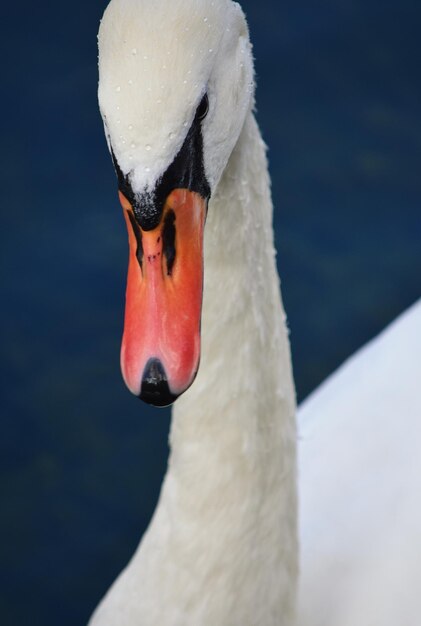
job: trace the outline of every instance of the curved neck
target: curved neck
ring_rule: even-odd
[[[159,526],[171,518],[171,543],[188,562],[188,585],[197,585],[197,590],[212,588],[214,606],[228,606],[222,597],[241,584],[241,596],[230,621],[225,613],[209,615],[204,622],[201,617],[196,623],[248,623],[257,605],[266,607],[267,614],[256,615],[252,623],[273,624],[268,615],[276,615],[276,625],[291,624],[294,600],[297,563],[295,475],[295,397],[292,379],[289,347],[280,295],[273,243],[272,206],[265,148],[254,118],[250,113],[210,207],[205,232],[205,278],[201,366],[194,386],[175,404],[170,436],[171,450],[168,470],[154,522]],[[244,612],[244,621],[236,612]]]
[[[215,195],[210,204],[205,239],[205,277],[201,366],[195,384],[176,402],[170,433],[171,451],[168,468],[155,514],[135,556],[117,584],[114,599],[124,598],[126,614],[136,615],[137,623],[174,625],[257,624],[291,626],[293,619],[297,566],[295,459],[295,400],[288,343],[276,269],[272,225],[272,209],[265,151],[254,117],[250,114]],[[141,592],[120,593],[125,584]]]

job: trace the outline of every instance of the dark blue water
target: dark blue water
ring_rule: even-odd
[[[96,105],[96,31],[106,2],[74,0],[71,4],[23,1],[2,11],[1,54],[6,63],[2,71],[1,232],[1,412],[0,623],[5,626],[72,626],[84,624],[97,601],[131,554],[151,515],[165,468],[169,413],[149,410],[129,395],[120,379],[119,362],[127,253],[125,229],[116,198],[115,182]],[[299,399],[303,397],[332,371],[340,362],[420,296],[421,180],[421,101],[419,28],[421,5],[413,0],[247,1],[242,3],[248,15],[255,50],[258,82],[258,119],[270,148],[279,266],[291,331],[295,375]]]

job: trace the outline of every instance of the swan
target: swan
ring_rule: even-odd
[[[254,115],[254,80],[252,54],[246,21],[240,6],[231,0],[112,0],[104,13],[99,32],[99,102],[108,144],[118,178],[120,199],[128,229],[130,252],[121,358],[122,374],[130,390],[147,402],[161,406],[175,401],[170,432],[170,457],[157,508],[136,553],[101,602],[90,621],[91,626],[239,625],[291,626],[294,618],[298,565],[297,526],[295,397],[289,343],[276,268],[272,223],[272,206],[265,148]]]
[[[128,230],[130,250],[121,367],[126,384],[135,395],[156,406],[175,403],[171,425],[169,462],[155,514],[135,554],[94,612],[89,626],[190,625],[290,626],[295,623],[298,566],[295,398],[288,337],[276,270],[272,225],[272,208],[265,148],[253,115],[254,83],[252,55],[245,18],[239,6],[230,0],[112,0],[105,12],[99,32],[99,101],[108,145],[118,178],[120,199]],[[420,474],[417,447],[421,410],[416,378],[421,308],[420,304],[336,373],[300,409],[300,482],[302,559],[298,617],[300,626],[368,626],[372,624],[418,626],[421,609],[416,584],[407,584],[402,573],[421,579],[419,545],[414,543],[419,517],[418,499],[412,497]],[[402,410],[411,429],[403,473],[399,415]],[[390,516],[397,501],[400,515]],[[380,490],[378,477],[387,482]]]

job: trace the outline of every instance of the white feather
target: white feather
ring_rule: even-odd
[[[302,563],[300,622],[301,626],[368,626],[380,624],[384,626],[418,626],[421,622],[421,453],[421,390],[421,300],[379,336],[350,359],[315,392],[300,408],[300,480]]]
[[[210,111],[204,123],[205,161],[208,182],[215,188],[240,133],[246,114],[253,104],[253,73],[246,22],[238,5],[228,0],[209,2],[201,0],[118,0],[113,0],[106,9],[99,31],[99,103],[113,149],[123,173],[129,174],[134,192],[142,191],[152,186],[169,165],[180,148],[189,129],[199,102],[205,92],[209,93]]]
[[[254,95],[252,58],[245,20],[238,6],[229,0],[216,1],[112,0],[102,23],[100,33],[100,105],[118,161],[139,191],[146,185],[153,185],[179,149],[203,92],[207,90],[211,108],[203,126],[205,170],[213,192],[205,232],[205,279],[202,321],[202,350],[200,370],[193,386],[175,405],[171,430],[171,452],[168,469],[154,517],[134,557],[103,600],[92,619],[91,626],[157,626],[242,626],[249,625],[290,626],[293,620],[297,567],[295,451],[295,401],[288,340],[280,297],[273,242],[272,211],[265,148],[252,113]],[[133,125],[133,153],[119,142],[118,127]],[[144,85],[152,85],[153,93],[164,83],[162,108],[158,107]],[[164,143],[170,132],[174,132],[174,142]],[[162,69],[165,58],[170,59],[171,68]],[[136,77],[136,85],[126,85],[130,76]],[[189,70],[192,77],[186,86],[183,82]],[[143,56],[147,56],[148,70],[144,72]]]
[[[294,622],[298,551],[296,522],[295,401],[289,347],[274,258],[272,212],[265,149],[252,113],[254,99],[253,66],[246,24],[239,6],[229,0],[112,0],[104,15],[99,36],[99,100],[109,142],[124,173],[128,175],[136,193],[152,187],[172,161],[183,142],[203,92],[209,93],[210,111],[203,125],[205,170],[213,193],[205,233],[205,278],[201,369],[193,386],[175,405],[170,437],[171,454],[157,509],[137,552],[98,607],[89,624],[99,626],[291,626]],[[413,492],[419,492],[421,410],[419,389],[420,305],[341,369],[301,409],[301,532],[303,545],[300,623],[304,626],[418,626],[421,607],[418,585],[406,583],[421,579],[419,529],[421,507]]]

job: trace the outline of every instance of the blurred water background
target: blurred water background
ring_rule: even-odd
[[[169,411],[152,411],[128,394],[119,373],[119,348],[122,325],[127,251],[125,228],[117,200],[115,180],[97,108],[96,34],[105,1],[61,3],[23,0],[3,7],[1,26],[2,71],[1,234],[1,408],[0,623],[4,626],[73,626],[85,624],[97,601],[130,557],[153,511],[166,464]],[[279,268],[289,321],[298,398],[302,399],[341,362],[420,296],[421,186],[421,101],[419,32],[421,5],[413,0],[261,0],[244,0],[256,56],[258,119],[270,149]]]

